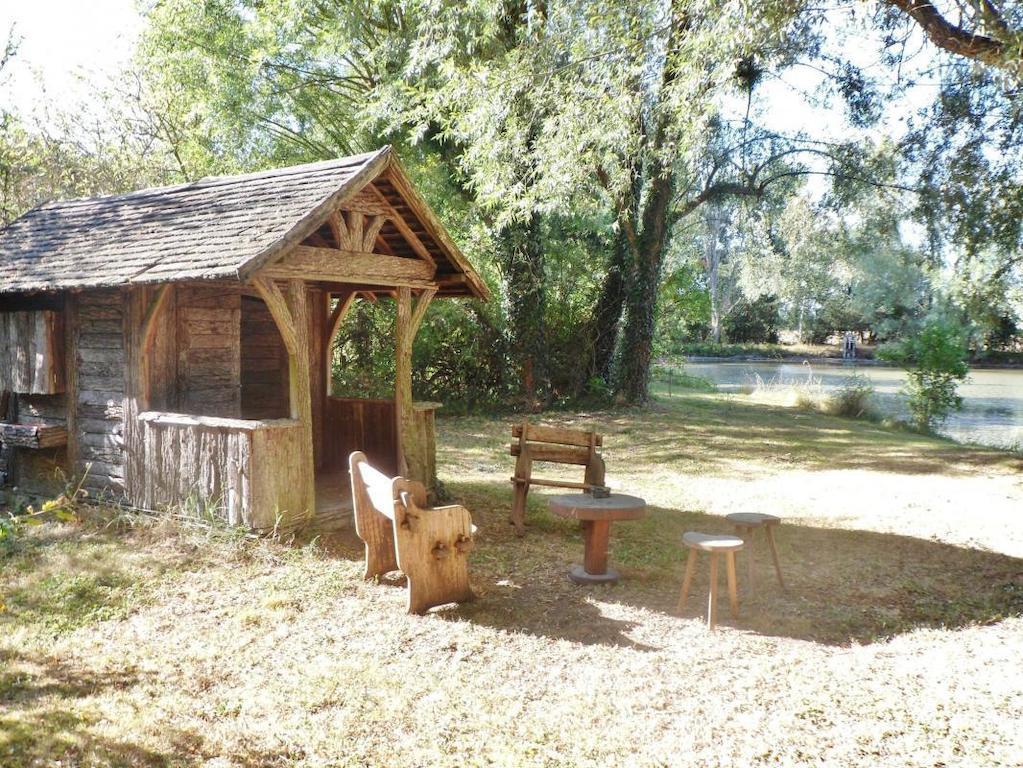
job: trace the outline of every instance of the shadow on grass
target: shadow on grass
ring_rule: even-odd
[[[436,611],[432,615],[453,620],[467,620],[497,628],[576,642],[609,644],[647,650],[651,648],[630,639],[626,633],[635,627],[636,623],[611,619],[602,615],[598,607],[582,599],[584,595],[567,580],[567,566],[556,557],[536,562],[525,568],[504,570],[506,558],[515,558],[516,549],[526,540],[518,540],[508,522],[501,524],[503,535],[493,533],[493,524],[488,522],[489,531],[481,532],[471,558],[470,575],[477,600],[452,609]],[[353,529],[347,528],[321,534],[320,545],[328,556],[351,561],[363,561],[365,548]],[[406,587],[405,579],[396,572],[377,579],[380,586],[402,589]],[[529,553],[535,558],[538,541],[534,541]],[[561,542],[565,532],[552,541]]]
[[[0,650],[0,764],[7,768],[26,768],[45,765],[92,766],[134,766],[157,767],[196,764],[224,756],[202,733],[181,729],[166,729],[160,734],[169,746],[160,750],[127,740],[110,738],[100,734],[105,718],[90,710],[89,699],[114,690],[124,690],[140,684],[158,684],[157,675],[132,668],[97,671],[70,664],[57,656]],[[231,764],[250,766],[285,766],[303,756],[295,748],[278,751],[247,751],[231,748]]]
[[[5,766],[56,765],[102,765],[163,766],[171,763],[167,756],[130,742],[104,738],[90,731],[99,718],[88,714],[86,707],[79,706],[82,700],[110,689],[123,689],[137,684],[142,680],[141,673],[133,669],[97,673],[75,667],[56,657],[16,652],[0,652],[0,752]]]
[[[776,535],[787,589],[784,593],[775,582],[765,542],[758,536],[753,543],[757,588],[752,599],[747,592],[744,552],[739,555],[740,616],[736,621],[729,619],[722,575],[719,623],[767,636],[782,636],[831,645],[874,642],[923,627],[951,629],[1023,615],[1023,559],[896,534],[823,528],[785,521]],[[460,483],[452,488],[460,502],[467,504],[480,531],[470,570],[480,600],[443,614],[506,630],[583,643],[648,648],[628,636],[637,623],[605,615],[608,604],[674,615],[684,566],[682,532],[734,533],[723,517],[652,507],[644,520],[616,523],[612,530],[611,561],[624,577],[616,586],[578,587],[566,579],[569,565],[582,559],[582,536],[577,524],[549,515],[541,494],[530,496],[527,536],[519,540],[507,522],[510,494],[490,483]],[[700,621],[706,608],[708,562],[702,554],[685,618]]]

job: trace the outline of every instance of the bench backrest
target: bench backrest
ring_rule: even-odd
[[[388,477],[367,462],[364,454],[352,455],[350,470],[355,491],[353,503],[357,510],[360,505],[367,505],[377,512],[393,520],[394,516],[394,503],[395,499],[393,493],[394,479]]]
[[[519,440],[508,447],[511,456],[520,456],[527,445],[531,460],[535,461],[586,466],[592,463],[597,452],[597,448],[603,444],[603,436],[593,431],[569,429],[533,425],[526,422],[512,426],[512,436]]]
[[[531,442],[559,444],[566,445],[587,447],[592,446],[603,446],[603,436],[591,430],[576,430],[563,428],[534,425],[526,421],[512,426],[512,436]]]

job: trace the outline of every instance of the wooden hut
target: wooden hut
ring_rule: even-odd
[[[0,447],[8,482],[34,492],[48,492],[57,469],[83,480],[89,490],[146,510],[195,503],[218,509],[229,521],[258,529],[306,523],[314,513],[338,516],[347,508],[346,456],[359,448],[380,468],[434,483],[433,405],[413,403],[411,392],[412,341],[432,298],[488,296],[487,288],[416,191],[389,146],[366,155],[106,197],[49,203],[32,210],[0,233]],[[334,397],[330,390],[332,342],[354,300],[363,299],[396,301],[394,398],[367,400]]]

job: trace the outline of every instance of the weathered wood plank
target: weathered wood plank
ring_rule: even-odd
[[[590,460],[590,452],[588,448],[574,446],[537,444],[529,447],[530,458],[534,461],[566,464],[587,465]],[[512,442],[509,446],[509,454],[516,457],[521,454],[521,444]]]
[[[30,310],[26,311],[0,312],[0,389],[17,393],[42,394],[55,394],[65,391],[64,330],[62,311],[48,310]]]
[[[155,412],[140,413],[143,436],[143,448],[147,470],[141,495],[147,508],[179,505],[190,500],[215,511],[230,523],[261,530],[273,528],[279,511],[286,523],[302,517],[305,500],[300,480],[306,471],[301,464],[302,427],[292,420],[251,421]]]
[[[588,447],[591,443],[591,435],[595,446],[603,446],[603,436],[599,434],[594,434],[588,431],[544,426],[529,424],[526,439],[532,442],[552,443]],[[512,436],[517,438],[522,436],[523,424],[512,425]]]
[[[59,446],[66,444],[67,440],[67,432],[64,425],[35,425],[0,423],[0,441],[8,445],[26,448],[37,449]]]
[[[396,285],[427,286],[433,278],[436,270],[435,266],[419,259],[403,258],[365,252],[297,246],[279,261],[265,268],[262,274],[274,279],[302,278],[308,280],[366,283],[378,285]]]
[[[18,422],[25,424],[39,424],[43,425],[54,424],[65,425],[67,418],[67,398],[63,395],[33,395],[21,394],[19,398],[19,411]]]

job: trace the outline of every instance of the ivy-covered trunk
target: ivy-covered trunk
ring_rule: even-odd
[[[650,368],[653,350],[657,297],[665,248],[670,232],[669,209],[673,192],[673,174],[655,159],[650,162],[652,179],[643,208],[641,231],[630,270],[627,276],[624,313],[615,378],[615,395],[620,402],[638,404],[646,402],[649,394]]]
[[[499,231],[497,239],[507,295],[512,355],[518,373],[520,395],[527,408],[538,410],[550,404],[551,396],[547,337],[545,324],[546,308],[545,266],[541,221],[540,215],[533,213],[523,220],[510,222]]]
[[[598,377],[610,384],[612,362],[619,330],[625,295],[625,279],[630,261],[630,248],[624,231],[620,230],[616,237],[601,292],[594,307],[591,329],[590,363],[588,367],[588,378]]]

